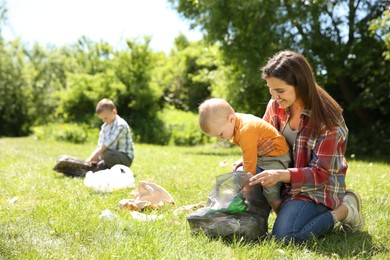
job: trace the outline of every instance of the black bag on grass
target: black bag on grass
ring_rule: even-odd
[[[81,177],[85,176],[88,171],[96,171],[96,166],[92,165],[91,165],[84,160],[79,158],[66,155],[63,155],[58,158],[57,163],[54,167],[53,170],[57,172],[62,173],[65,175],[75,177]]]
[[[187,218],[191,231],[196,234],[203,232],[210,237],[220,237],[230,240],[236,238],[242,238],[248,241],[258,239],[266,235],[268,227],[268,219],[271,208],[268,203],[263,194],[263,190],[261,185],[252,186],[246,185],[252,175],[245,172],[231,172],[216,177],[216,184],[209,196],[207,206],[188,215]],[[242,191],[245,186],[245,192]]]

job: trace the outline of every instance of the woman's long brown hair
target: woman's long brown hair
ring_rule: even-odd
[[[296,91],[296,95],[303,101],[305,109],[310,109],[310,118],[309,127],[317,134],[321,133],[326,130],[329,130],[341,124],[341,116],[343,110],[339,104],[321,87],[316,83],[313,71],[310,65],[304,56],[295,52],[288,50],[276,53],[273,57],[272,56],[262,70],[262,78],[265,79],[271,77],[277,78],[284,81],[289,85],[295,86]]]

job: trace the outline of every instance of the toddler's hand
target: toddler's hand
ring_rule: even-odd
[[[243,161],[241,157],[240,159],[233,163],[233,171],[237,171],[238,168],[242,166],[243,166]]]

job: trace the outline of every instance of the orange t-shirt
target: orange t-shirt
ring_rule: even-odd
[[[235,113],[236,117],[235,127],[233,137],[231,138],[231,142],[240,146],[243,158],[243,163],[245,171],[250,172],[255,175],[258,155],[257,154],[257,146],[269,139],[274,143],[275,149],[262,156],[276,156],[286,154],[288,153],[289,149],[288,145],[283,135],[275,128],[271,124],[260,118],[250,114]],[[258,143],[260,137],[263,139]]]

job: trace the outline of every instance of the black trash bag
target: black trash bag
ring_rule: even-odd
[[[221,175],[216,178],[216,184],[209,196],[207,205],[204,207],[188,215],[187,218],[191,231],[196,234],[202,232],[211,237],[221,237],[224,239],[231,240],[235,238],[242,238],[247,241],[255,240],[265,236],[268,229],[268,219],[271,208],[263,194],[263,190],[261,185],[252,186],[246,185],[252,175],[245,172],[237,172],[228,173]]]
[[[65,175],[75,177],[84,177],[88,171],[96,171],[96,165],[92,165],[88,163],[84,160],[79,158],[66,155],[63,155],[58,158],[57,163],[53,168],[53,170],[57,172],[62,173]]]

